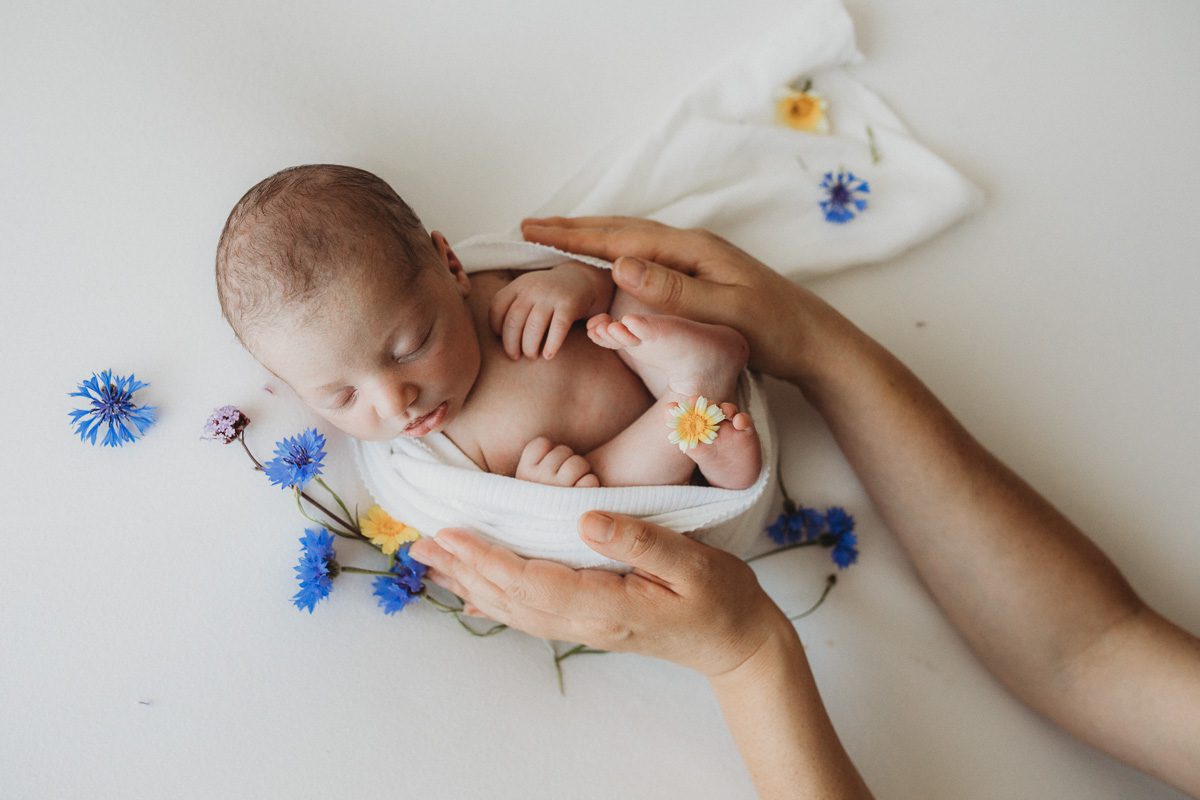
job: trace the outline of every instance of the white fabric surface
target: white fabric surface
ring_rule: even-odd
[[[955,170],[917,143],[877,96],[846,74],[843,67],[863,60],[854,43],[853,26],[840,0],[811,0],[785,19],[745,55],[722,65],[646,131],[613,141],[560,189],[532,216],[622,214],[650,218],[681,227],[706,227],[738,243],[789,275],[807,278],[851,265],[887,258],[929,236],[980,205],[982,193]],[[755,483],[742,491],[693,486],[604,487],[597,489],[553,487],[481,472],[443,433],[430,434],[428,443],[401,436],[389,442],[352,442],[361,477],[377,503],[394,516],[428,533],[449,526],[468,528],[525,556],[552,559],[577,567],[598,566],[622,571],[629,568],[588,548],[577,536],[578,515],[594,507],[634,515],[686,532],[697,531],[699,540],[744,556],[758,538],[778,496],[777,447],[759,380],[746,372],[740,404],[754,417],[764,449],[763,467]],[[477,235],[453,246],[468,272],[496,269],[545,269],[571,257],[599,267],[612,267],[608,261],[524,241],[517,226],[505,233]],[[807,78],[828,103],[831,133],[798,132],[775,121],[775,101],[782,87]],[[868,207],[847,223],[827,221],[820,207],[822,175],[845,168],[870,182]],[[868,125],[883,156],[875,164],[868,143]]]
[[[588,510],[599,509],[642,517],[683,532],[699,531],[697,539],[741,556],[758,537],[778,496],[777,445],[760,378],[746,371],[740,384],[738,403],[755,420],[763,450],[763,466],[756,481],[743,490],[687,485],[670,485],[580,488],[549,486],[485,472],[471,462],[446,435],[438,433],[416,440],[402,437],[389,442],[352,442],[359,473],[374,499],[390,513],[431,536],[442,527],[466,527],[527,557],[550,559],[575,567],[601,567],[622,573],[630,567],[590,550],[577,536],[578,518]]]
[[[231,204],[255,181],[286,164],[357,163],[389,179],[451,242],[511,226],[514,214],[537,207],[615,133],[644,130],[718,61],[743,51],[797,6],[797,0],[597,0],[482,3],[352,0],[331,4],[63,0],[10,6],[0,38],[8,69],[1,70],[0,257],[0,360],[14,385],[0,396],[5,433],[5,575],[0,586],[0,794],[5,800],[345,798],[646,800],[754,798],[752,785],[705,680],[683,668],[631,654],[570,658],[562,697],[543,642],[514,632],[478,641],[428,606],[382,615],[366,578],[340,585],[311,617],[291,606],[296,539],[305,523],[282,492],[251,472],[245,455],[196,438],[213,406],[237,402],[255,419],[248,436],[256,454],[319,419],[284,391],[262,392],[266,373],[236,342],[218,311],[212,280],[213,246]],[[1200,105],[1179,101],[1200,92],[1200,6],[1192,0],[1018,3],[1007,0],[847,0],[865,60],[849,72],[879,93],[923,141],[986,188],[984,210],[884,264],[832,274],[808,286],[911,367],[976,437],[1090,535],[1149,604],[1188,631],[1200,633],[1196,407],[1200,230],[1199,180]],[[795,390],[767,380],[782,453],[781,474],[814,504],[842,503],[857,517],[861,555],[819,610],[796,624],[834,729],[877,797],[938,799],[1181,800],[1184,795],[1077,740],[1015,699],[968,649],[841,457],[827,429]],[[116,451],[82,445],[65,427],[75,381],[107,365],[151,381],[141,400],[164,409],[160,422],[137,445]],[[753,563],[763,587],[788,612],[813,603],[832,562],[808,549]],[[367,503],[343,438],[330,437],[327,479],[350,502]],[[371,567],[370,548],[345,546],[346,561]]]

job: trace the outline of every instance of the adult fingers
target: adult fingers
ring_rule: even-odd
[[[703,231],[679,229],[649,220],[625,217],[585,217],[571,218],[527,219],[520,225],[525,239],[549,245],[574,253],[583,253],[614,261],[620,256],[629,255],[651,260],[691,274],[702,260],[714,258],[723,252],[721,240]]]
[[[508,550],[486,542],[464,531],[444,528],[436,537],[417,540],[410,551],[417,560],[430,565],[440,579],[456,587],[455,593],[474,604],[490,617],[535,634],[567,639],[578,633],[575,621],[557,613],[559,597],[570,594],[576,581],[574,570],[554,562],[524,559]]]
[[[695,541],[677,532],[635,517],[592,511],[583,515],[578,523],[581,537],[588,546],[601,554],[633,566],[641,573],[654,577],[673,590],[700,585],[715,579],[713,548]]]
[[[617,259],[613,269],[613,278],[617,286],[656,311],[686,317],[697,321],[725,323],[733,307],[730,287],[691,277],[679,271],[648,260],[625,256]]]

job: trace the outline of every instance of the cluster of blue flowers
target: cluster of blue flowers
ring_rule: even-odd
[[[323,527],[319,530],[307,529],[300,539],[301,550],[298,564],[294,567],[299,587],[292,600],[296,607],[311,614],[316,604],[330,594],[334,579],[344,571],[362,571],[352,567],[344,568],[338,563],[333,545],[333,536]],[[413,558],[409,552],[410,544],[404,544],[396,553],[388,575],[380,575],[374,579],[374,595],[385,613],[394,614],[419,597],[425,588],[423,582],[427,567]]]
[[[858,554],[854,518],[839,506],[829,507],[823,515],[815,509],[798,506],[788,502],[783,513],[765,529],[772,540],[783,546],[809,543],[832,548],[831,557],[839,568],[843,569],[856,562]]]
[[[333,546],[333,536],[323,527],[320,531],[306,529],[304,536],[300,538],[301,552],[299,562],[295,569],[300,588],[293,598],[293,602],[299,609],[307,609],[311,615],[316,603],[328,596],[332,588],[332,581],[340,572]]]
[[[409,553],[410,544],[404,544],[397,551],[395,560],[389,570],[395,577],[383,576],[376,577],[373,583],[375,596],[379,599],[379,604],[385,613],[392,614],[403,609],[406,605],[419,596],[424,588],[423,579],[427,570],[426,565],[415,560]]]

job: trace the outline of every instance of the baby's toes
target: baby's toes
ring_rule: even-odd
[[[597,476],[593,473],[589,472],[577,481],[573,486],[580,488],[597,488],[600,486],[600,482]]]
[[[745,412],[739,412],[736,405],[732,403],[726,402],[719,405],[720,409],[735,430],[740,431],[749,430],[752,426],[752,420],[749,414]]]
[[[641,344],[641,339],[633,333],[630,330],[622,321],[610,322],[606,329],[608,333],[622,348],[633,347]]]
[[[605,326],[612,321],[612,317],[606,313],[602,313],[591,316],[586,323],[586,329],[590,332],[595,328],[599,326]]]

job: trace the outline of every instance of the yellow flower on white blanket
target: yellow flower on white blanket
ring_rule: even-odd
[[[806,83],[805,88],[799,91],[792,89],[781,95],[776,104],[776,117],[779,122],[794,129],[814,133],[824,134],[829,132],[829,122],[826,113],[829,105],[824,97],[808,88],[812,84]]]
[[[393,555],[401,545],[420,538],[419,532],[414,528],[393,518],[380,505],[373,505],[368,511],[366,516],[359,519],[361,532],[386,555]]]
[[[698,396],[693,405],[677,404],[669,411],[670,419],[666,424],[671,430],[667,441],[678,446],[682,452],[695,448],[698,443],[711,444],[718,436],[718,424],[727,418],[716,404],[709,404],[704,396]]]

